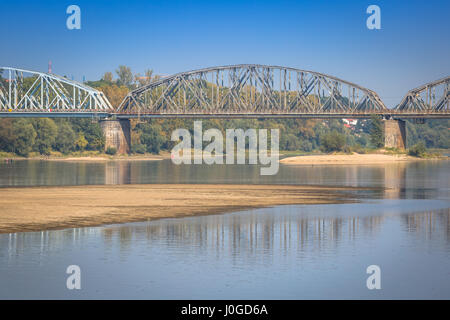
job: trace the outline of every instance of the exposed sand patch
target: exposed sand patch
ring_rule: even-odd
[[[112,158],[98,156],[100,157],[78,157],[56,158],[47,159],[50,161],[57,161],[78,162],[91,162],[116,161],[160,161],[165,159],[166,158],[156,156],[130,157],[110,157]]]
[[[363,165],[370,164],[381,164],[394,162],[409,161],[418,161],[422,160],[422,159],[402,154],[395,155],[379,154],[359,154],[355,153],[350,155],[344,154],[316,155],[300,156],[290,157],[280,160],[280,163],[290,165],[319,165],[324,164],[328,165],[355,164]]]
[[[65,161],[76,162],[78,161],[83,162],[88,161],[86,162],[105,161],[111,160],[109,158],[105,157],[97,156],[99,157],[86,156],[88,157],[76,157],[58,158],[51,158],[47,160],[54,161]]]
[[[245,209],[287,204],[323,204],[356,201],[342,191],[350,188],[341,188],[306,186],[258,185],[174,185],[156,185],[82,186],[56,187],[0,188],[0,233],[4,233],[100,225],[105,224],[152,220],[162,218],[201,215],[234,211]]]

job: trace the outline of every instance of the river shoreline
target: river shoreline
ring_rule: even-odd
[[[168,159],[170,159],[170,153],[165,153],[157,155],[150,154],[140,155],[132,155],[110,156],[105,154],[97,155],[79,155],[57,156],[42,156],[22,157],[18,156],[4,157],[0,157],[0,161],[21,161],[25,160],[42,161],[55,161],[78,162],[94,162],[117,161],[158,161]]]
[[[415,157],[404,154],[384,154],[380,153],[360,154],[355,153],[351,154],[337,154],[315,155],[297,156],[287,157],[279,161],[281,164],[290,165],[382,165],[388,163],[395,163],[415,161],[436,161],[450,159],[447,157],[439,157],[423,158]]]
[[[82,186],[54,187],[0,188],[0,233],[26,232],[66,228],[96,226],[110,224],[144,221],[166,218],[171,218],[215,214],[280,205],[299,204],[330,204],[356,202],[356,198],[345,192],[356,188],[279,185],[258,185],[155,184],[147,185]]]
[[[391,154],[380,151],[376,153],[358,154],[359,153],[347,154],[308,154],[296,156],[286,155],[280,152],[280,164],[293,165],[319,165],[323,164],[330,165],[355,164],[363,165],[370,164],[370,165],[397,162],[416,161],[445,160],[450,158],[446,156],[438,156],[423,158],[415,157],[400,153],[398,154]],[[127,161],[157,161],[171,159],[171,154],[168,152],[162,152],[158,155],[150,154],[139,155],[135,154],[131,155],[121,155],[111,156],[104,154],[93,155],[89,154],[85,155],[52,156],[34,156],[28,157],[12,156],[10,157],[0,156],[0,161],[34,160],[41,161],[85,162]]]

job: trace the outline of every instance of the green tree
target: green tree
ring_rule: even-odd
[[[34,146],[34,150],[39,152],[41,154],[45,155],[49,155],[56,138],[57,132],[57,126],[52,119],[46,118],[40,118],[38,119],[34,119],[33,124],[34,128],[36,132],[36,138]]]
[[[114,147],[108,147],[106,151],[105,152],[106,154],[111,155],[115,155],[117,153],[117,149]]]
[[[129,87],[132,85],[133,79],[133,75],[130,68],[126,66],[122,65],[120,65],[116,72],[118,76],[118,85],[123,85]]]
[[[298,137],[293,134],[290,133],[286,135],[285,143],[283,147],[283,149],[292,151],[293,150],[299,150],[301,145],[300,140]]]
[[[14,150],[14,142],[15,138],[13,124],[13,119],[0,119],[0,150],[8,152],[13,152]]]
[[[362,147],[366,147],[368,143],[368,139],[366,134],[362,134],[358,136],[357,137],[355,143],[361,146]]]
[[[77,150],[79,150],[81,151],[85,149],[88,144],[88,142],[85,138],[82,132],[79,132],[76,140],[75,143]]]
[[[102,151],[104,150],[105,140],[102,130],[98,122],[93,122],[88,119],[71,119],[72,127],[77,134],[77,138],[80,133],[81,133],[87,141],[88,144],[84,147],[88,150],[93,150]]]
[[[113,81],[113,74],[110,72],[105,72],[102,78],[102,80],[103,80],[110,83]]]
[[[144,154],[146,151],[146,146],[142,144],[134,144],[133,146],[132,144],[131,151],[133,153]]]
[[[423,157],[426,153],[426,147],[423,141],[420,141],[409,149],[408,152],[409,155],[419,157]]]
[[[307,140],[303,140],[301,143],[301,147],[300,148],[302,151],[309,152],[313,150],[313,146],[311,142]]]
[[[371,116],[370,133],[370,141],[372,145],[376,148],[380,148],[384,146],[384,135],[382,121],[378,116],[374,115]]]
[[[64,121],[59,124],[58,129],[58,133],[56,138],[55,145],[58,150],[64,154],[67,154],[75,149],[75,142],[77,137],[74,131],[71,126],[68,122]]]
[[[160,152],[161,146],[164,142],[162,135],[162,129],[160,125],[156,123],[148,124],[150,123],[141,123],[136,126],[136,130],[140,132],[140,140],[141,144],[145,145],[147,152],[157,154]]]
[[[22,156],[26,156],[30,153],[35,142],[35,139],[37,135],[35,130],[32,124],[28,121],[24,119],[19,119],[13,123],[13,130],[14,140],[13,144],[15,153]]]
[[[325,152],[342,151],[344,148],[346,144],[346,139],[345,135],[340,133],[335,130],[332,131],[322,135],[320,139],[320,146],[321,150]]]
[[[89,150],[95,150],[100,151],[104,150],[105,142],[105,138],[103,134],[102,130],[100,126],[96,121],[96,123],[92,123],[90,122],[86,127],[84,131],[84,134],[86,139],[88,143],[87,148]]]

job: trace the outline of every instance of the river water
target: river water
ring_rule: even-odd
[[[289,205],[209,216],[169,219],[148,222],[26,233],[0,234],[0,299],[59,298],[212,299],[337,299],[356,298],[365,299],[420,298],[450,299],[450,161],[431,161],[365,166],[281,166],[276,176],[260,176],[259,166],[231,165],[212,166],[202,165],[174,165],[168,160],[158,161],[128,161],[79,163],[50,161],[28,161],[0,162],[0,187],[21,186],[153,183],[236,183],[259,184],[300,184],[375,187],[379,189],[356,192],[362,198],[360,203],[328,205]],[[68,290],[66,285],[68,265],[79,265],[81,272],[81,290]],[[369,276],[365,270],[371,265],[379,265],[381,290],[369,290],[365,282]]]

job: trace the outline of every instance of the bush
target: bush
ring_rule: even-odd
[[[352,154],[352,152],[353,152],[351,147],[347,145],[345,145],[342,149],[342,151],[346,153],[347,154]]]
[[[75,149],[75,144],[77,137],[71,126],[69,122],[63,121],[65,122],[60,122],[58,126],[58,132],[56,137],[55,142],[56,149],[64,154],[67,154],[71,152]]]
[[[117,153],[117,149],[114,147],[108,147],[106,151],[106,154],[111,155],[115,155]]]
[[[13,123],[13,135],[15,138],[13,142],[13,145],[15,153],[21,156],[27,156],[32,150],[32,146],[34,145],[36,136],[37,136],[36,132],[32,124],[28,121],[24,119],[20,119]]]
[[[298,150],[300,147],[300,142],[298,137],[293,134],[287,134],[285,142],[285,144],[283,147],[283,149],[291,151],[296,150]]]
[[[136,144],[132,145],[131,149],[132,153],[145,154],[146,150],[146,146],[142,144]]]
[[[56,140],[56,136],[58,132],[58,127],[52,119],[44,118],[32,119],[33,128],[34,127],[37,135],[36,136],[35,143],[33,147],[33,151],[37,151],[43,155],[49,155]]]
[[[140,144],[145,145],[146,151],[150,153],[159,154],[161,147],[164,142],[162,135],[162,127],[158,124],[143,123],[139,123],[135,129],[140,135]]]
[[[426,152],[426,148],[424,143],[422,141],[413,146],[408,150],[408,154],[412,156],[421,157],[425,156]]]
[[[346,142],[346,138],[345,135],[339,133],[335,130],[325,134],[320,137],[320,146],[321,150],[325,152],[342,151],[344,147]]]
[[[303,140],[301,143],[301,145],[300,149],[305,152],[311,152],[313,150],[313,146],[311,142],[307,140]]]

